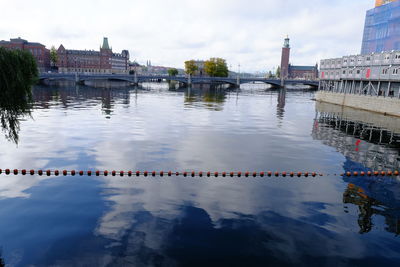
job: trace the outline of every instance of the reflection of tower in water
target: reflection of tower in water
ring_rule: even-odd
[[[277,115],[278,119],[282,120],[284,116],[285,108],[286,94],[286,90],[287,89],[283,88],[279,90],[278,98],[277,111]]]

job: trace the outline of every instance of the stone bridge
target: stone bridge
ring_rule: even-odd
[[[72,73],[68,74],[60,73],[42,73],[39,78],[41,81],[46,80],[66,80],[73,81],[80,83],[87,81],[103,80],[116,81],[123,81],[135,84],[152,81],[174,81],[185,84],[208,84],[212,83],[217,84],[228,84],[238,86],[241,84],[258,82],[272,85],[274,87],[281,87],[282,81],[278,79],[254,78],[210,77],[193,77],[179,76],[157,75],[132,75],[110,74],[78,74]],[[292,80],[288,79],[283,81],[284,85],[293,85],[297,84],[310,86],[313,87],[318,87],[320,81],[312,80]]]

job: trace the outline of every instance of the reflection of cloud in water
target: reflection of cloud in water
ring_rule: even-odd
[[[122,264],[128,262],[140,265],[174,264],[195,264],[205,264],[203,256],[208,254],[207,259],[216,262],[243,262],[246,257],[252,255],[250,262],[263,262],[292,263],[303,262],[324,264],[326,259],[334,263],[339,263],[342,257],[355,262],[359,259],[376,256],[387,257],[396,257],[397,253],[394,249],[374,254],[367,250],[362,240],[355,231],[350,231],[348,222],[343,220],[343,208],[337,201],[336,189],[326,189],[328,182],[320,181],[314,183],[307,181],[295,181],[290,179],[262,181],[221,179],[147,178],[116,179],[110,177],[105,180],[104,198],[111,205],[109,211],[101,219],[96,230],[97,234],[111,240],[109,245],[119,252],[113,256],[115,264]],[[373,241],[371,246],[379,246]]]

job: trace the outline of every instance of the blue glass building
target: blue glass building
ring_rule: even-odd
[[[378,6],[368,11],[367,11],[363,38],[361,54],[367,54],[375,52],[389,51],[394,50],[400,50],[400,1],[396,1]]]

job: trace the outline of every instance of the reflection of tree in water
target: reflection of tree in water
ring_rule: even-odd
[[[10,101],[5,101],[5,99],[0,99],[0,120],[3,133],[4,132],[5,136],[8,140],[12,141],[18,145],[19,138],[20,124],[20,119],[30,114],[30,101],[25,98],[18,99],[14,99]]]
[[[196,89],[198,88],[189,88],[185,93],[185,103],[189,105],[190,105],[201,102],[205,104],[207,107],[214,108],[219,111],[222,107],[222,105],[226,100],[226,92],[225,90],[218,87],[210,86],[209,86],[205,88]]]
[[[347,204],[348,203],[352,204],[357,205],[359,209],[359,213],[358,224],[360,228],[360,233],[362,234],[367,233],[371,231],[373,226],[372,217],[374,215],[379,215],[384,216],[386,225],[389,226],[385,229],[389,232],[395,233],[396,235],[400,235],[400,218],[397,218],[395,214],[391,214],[392,210],[388,208],[382,203],[368,196],[362,188],[350,183],[347,188],[343,195],[343,203]]]

